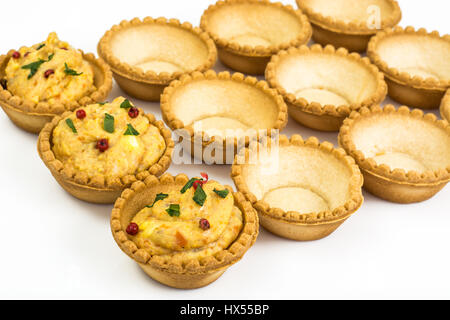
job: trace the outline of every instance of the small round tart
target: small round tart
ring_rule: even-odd
[[[440,111],[442,118],[450,122],[450,89],[449,89],[444,97],[441,104]]]
[[[122,191],[136,181],[144,179],[150,175],[160,175],[167,170],[170,165],[172,152],[174,146],[170,132],[161,121],[156,121],[154,116],[150,114],[144,114],[143,110],[136,108],[126,99],[119,97],[111,103],[89,105],[73,112],[64,113],[61,117],[57,117],[50,123],[46,125],[39,136],[38,149],[40,156],[55,178],[65,190],[79,199],[95,203],[113,203],[120,195]]]
[[[179,130],[179,134],[186,136],[183,142],[192,155],[208,163],[225,164],[232,164],[239,145],[244,145],[253,139],[270,134],[272,130],[282,130],[287,122],[287,108],[281,96],[274,90],[269,88],[265,81],[259,81],[253,77],[246,77],[238,72],[232,75],[226,71],[218,74],[210,70],[205,73],[194,73],[183,77],[178,81],[172,82],[170,86],[165,89],[161,99],[161,108],[164,121],[173,130]]]
[[[136,18],[130,21],[123,21],[106,32],[98,44],[98,53],[111,67],[116,81],[123,90],[137,98],[152,101],[158,101],[163,90],[169,83],[183,74],[190,73],[194,71],[205,71],[213,67],[217,58],[217,51],[214,43],[207,33],[198,28],[194,28],[188,23],[181,24],[178,20],[161,18],[155,19],[148,17],[142,20]]]
[[[393,27],[398,24],[401,19],[401,11],[397,1],[391,0],[335,0],[331,1],[325,0],[296,0],[299,7],[308,17],[313,27],[313,37],[314,41],[323,45],[332,44],[337,48],[342,47],[347,48],[349,51],[362,52],[366,51],[369,40],[374,35],[381,29]]]
[[[314,129],[326,131],[338,131],[344,119],[354,110],[382,102],[385,98],[387,93],[387,87],[382,73],[372,64],[368,58],[362,58],[356,53],[349,54],[347,50],[343,48],[336,50],[333,46],[329,45],[323,48],[319,45],[314,45],[310,48],[306,46],[298,48],[291,48],[286,51],[282,51],[273,57],[266,70],[266,78],[271,86],[277,89],[287,103],[290,115],[301,124]]]
[[[229,67],[238,71],[251,74],[263,74],[266,66],[271,56],[281,50],[289,47],[302,45],[308,42],[312,34],[312,30],[307,18],[299,11],[294,10],[290,5],[286,6],[278,2],[273,4],[267,0],[228,0],[220,1],[210,6],[204,13],[201,20],[201,27],[209,33],[218,47],[220,60]]]
[[[362,205],[363,199],[361,188],[363,183],[363,179],[360,171],[352,158],[347,156],[343,149],[334,149],[332,144],[328,142],[320,143],[314,136],[305,141],[298,135],[293,135],[290,140],[284,135],[279,136],[279,145],[254,143],[248,148],[244,149],[236,158],[232,168],[232,177],[237,188],[253,205],[259,214],[261,225],[271,232],[282,237],[303,241],[316,240],[326,237],[334,231]]]
[[[444,95],[450,84],[450,43],[450,35],[441,36],[436,31],[429,33],[424,29],[416,30],[412,27],[403,28],[397,27],[393,29],[389,29],[379,33],[371,39],[368,48],[368,56],[375,65],[385,74],[390,96],[397,101],[408,106],[426,109],[438,108]]]
[[[114,238],[122,250],[135,261],[152,278],[171,287],[187,289],[203,287],[214,281],[222,275],[228,267],[240,260],[257,238],[259,226],[256,212],[240,192],[233,193],[231,188],[214,181],[208,181],[208,174],[202,173],[203,178],[188,178],[184,173],[175,177],[165,173],[160,179],[150,175],[144,182],[137,182],[132,185],[131,189],[127,189],[117,201],[111,217],[111,227]]]
[[[363,173],[365,180],[364,187],[373,194],[386,200],[399,203],[410,203],[423,201],[429,199],[442,189],[450,180],[450,125],[445,120],[438,120],[434,114],[425,114],[417,109],[412,111],[408,108],[403,106],[396,110],[394,106],[388,105],[383,109],[379,106],[374,106],[369,109],[365,108],[351,114],[350,118],[345,120],[339,134],[339,143],[356,161]]]
[[[31,133],[39,133],[43,126],[55,116],[69,110],[73,110],[81,106],[104,100],[112,87],[112,75],[110,69],[101,59],[97,59],[91,54],[86,54],[73,48],[66,42],[59,40],[56,33],[50,33],[46,41],[30,47],[22,47],[18,51],[12,50],[6,55],[0,56],[0,104],[5,112],[16,125]]]

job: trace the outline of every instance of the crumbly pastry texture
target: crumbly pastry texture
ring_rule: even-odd
[[[294,10],[291,5],[284,5],[278,2],[271,2],[267,0],[227,0],[225,1],[219,1],[215,4],[210,6],[204,13],[201,20],[201,27],[209,33],[218,46],[239,54],[251,56],[270,56],[281,50],[294,46],[298,46],[307,43],[311,37],[312,33],[312,29],[306,16],[298,10]],[[237,20],[239,16],[239,23]]]
[[[217,250],[211,250],[210,254],[200,255],[196,254],[186,255],[183,250],[167,255],[150,254],[149,250],[139,247],[135,237],[130,236],[126,232],[127,225],[125,225],[131,217],[127,218],[123,216],[131,202],[143,192],[150,188],[155,190],[154,193],[180,191],[189,180],[188,176],[181,174],[175,177],[167,173],[159,178],[152,176],[147,177],[144,181],[140,181],[133,184],[130,189],[125,190],[120,198],[117,200],[111,216],[111,227],[114,238],[124,252],[137,262],[141,264],[145,264],[162,271],[179,274],[201,274],[222,269],[227,267],[239,261],[247,250],[252,246],[256,239],[258,232],[258,218],[255,211],[249,202],[245,200],[244,196],[239,192],[233,193],[231,187],[225,186],[229,193],[228,199],[221,199],[227,201],[234,201],[234,205],[229,204],[238,209],[241,214],[242,224],[238,233],[232,232],[234,239],[228,243],[228,245]],[[238,227],[239,223],[235,225]]]
[[[442,117],[449,122],[450,122],[450,89],[449,89],[443,99],[440,108],[440,112]]]
[[[450,181],[450,125],[445,120],[438,120],[436,116],[430,113],[426,114],[417,109],[411,110],[407,107],[403,106],[396,110],[393,105],[388,105],[383,108],[375,105],[370,108],[363,108],[358,112],[354,112],[344,122],[339,135],[339,143],[356,161],[360,168],[373,174],[396,182],[423,186],[439,184]]]
[[[195,122],[202,120],[203,128],[220,129],[223,121],[234,119],[233,123],[246,124],[247,128],[270,130],[272,129],[281,130],[285,127],[288,118],[287,113],[287,107],[281,96],[264,81],[259,81],[254,77],[246,77],[240,73],[231,74],[227,72],[216,73],[213,69],[203,73],[197,72],[184,76],[173,82],[165,89],[161,99],[161,108],[164,120],[172,130],[186,129],[192,138],[199,133],[194,131]],[[258,127],[253,123],[265,123],[268,127]],[[212,120],[208,122],[204,119],[209,118]],[[213,135],[211,140],[215,140]],[[258,106],[255,101],[259,102]]]
[[[291,223],[307,225],[315,225],[345,220],[362,205],[363,199],[361,190],[363,179],[360,170],[352,158],[347,155],[343,149],[335,149],[331,143],[327,142],[320,143],[314,136],[304,141],[300,135],[294,135],[289,139],[281,134],[279,142],[279,153],[275,152],[275,156],[279,156],[278,160],[269,157],[266,165],[272,166],[275,162],[279,164],[276,170],[264,168],[264,163],[262,155],[258,154],[259,158],[256,163],[248,162],[251,158],[251,154],[261,145],[253,144],[248,148],[242,150],[240,154],[236,156],[231,175],[238,190],[243,193],[258,211],[272,218],[278,219]],[[291,207],[297,200],[301,188],[303,190],[301,196],[309,200],[308,204],[296,203],[302,207],[302,213],[297,210],[284,210],[276,205]],[[281,190],[283,193],[274,194],[277,198],[290,193],[293,188],[296,194],[290,194],[291,203],[284,203],[276,200],[271,194]]]
[[[304,46],[281,51],[273,56],[266,70],[266,78],[270,85],[280,93],[287,102],[302,109],[306,112],[317,115],[329,115],[338,117],[347,116],[353,111],[362,107],[380,103],[386,97],[387,89],[383,74],[372,64],[368,58],[362,58],[358,53],[350,53],[344,48],[335,49],[331,44],[324,47],[317,44],[310,47]],[[297,89],[313,91],[324,90],[332,93],[334,97],[341,96],[340,103],[328,103],[324,104],[314,101],[310,101],[292,91]],[[299,77],[291,72],[296,69],[295,65],[302,68],[303,75]],[[354,69],[353,73],[348,72],[350,68]],[[358,74],[356,79],[353,74]],[[301,85],[300,89],[295,87]],[[287,88],[288,85],[294,89]]]
[[[23,47],[18,50],[10,50],[7,55],[0,56],[0,73],[7,78],[6,88],[0,85],[0,102],[23,112],[41,114],[61,114],[68,110],[73,110],[81,106],[101,101],[106,98],[112,86],[112,74],[108,66],[102,59],[98,59],[92,54],[73,49],[65,42],[59,40],[53,32],[45,42],[30,47]],[[37,69],[33,76],[28,79],[32,69],[26,66],[41,60],[43,61]],[[83,74],[76,76],[66,74],[65,61],[68,66],[67,70],[72,70]],[[47,78],[44,77],[45,71],[51,69],[55,72]],[[94,68],[101,74],[101,79],[97,79]],[[21,53],[19,60],[13,57],[17,52]]]
[[[147,17],[142,20],[135,18],[130,21],[123,21],[118,25],[114,25],[111,29],[107,31],[98,44],[98,50],[99,54],[111,67],[113,71],[123,76],[137,81],[141,81],[149,83],[161,83],[166,84],[184,74],[196,71],[205,71],[211,68],[215,64],[217,57],[217,51],[214,43],[207,33],[199,28],[195,28],[188,22],[181,23],[178,19],[155,18]],[[117,57],[113,51],[113,44],[117,37],[123,33],[133,31],[143,34],[148,34],[147,40],[143,39],[134,45],[142,49],[142,52],[149,51],[160,56],[161,64],[171,63],[176,64],[181,67],[176,59],[181,59],[198,58],[193,56],[197,51],[201,52],[204,57],[201,62],[194,66],[190,66],[185,70],[181,71],[177,70],[159,72],[141,67],[126,62]],[[177,51],[173,61],[162,61],[170,55],[171,48],[183,48],[181,52]],[[154,53],[158,48],[152,45],[155,40],[166,48],[165,52]],[[184,48],[182,43],[186,41],[193,41],[198,42],[188,47]],[[165,37],[164,32],[170,32],[172,37]],[[157,37],[152,40],[152,33],[157,33]],[[145,66],[145,60],[140,64]],[[188,35],[192,40],[187,40]]]
[[[340,33],[365,35],[363,34],[374,34],[379,30],[369,28],[367,21],[370,17],[367,10],[370,6],[374,5],[381,9],[381,24],[380,29],[383,29],[395,26],[400,21],[402,16],[400,8],[397,1],[391,0],[333,0],[332,2],[325,0],[296,0],[299,7],[308,17],[311,22],[329,30]]]
[[[125,98],[117,98],[113,103],[102,106],[98,104],[85,107],[80,109],[85,111],[87,115],[83,120],[78,119],[74,112],[67,112],[60,116],[55,117],[52,122],[47,124],[41,132],[38,141],[38,149],[42,159],[52,173],[57,175],[64,180],[79,185],[88,186],[93,188],[114,190],[123,188],[140,179],[144,179],[150,175],[161,175],[170,165],[174,144],[171,138],[171,132],[164,125],[162,121],[157,121],[153,115],[144,113],[140,109],[140,115],[135,119],[127,119],[128,110],[118,107]],[[114,117],[115,133],[106,132],[103,127],[106,116],[108,112]],[[108,139],[109,149],[102,153],[95,144],[101,139]],[[124,134],[129,124],[139,132],[138,136]],[[67,121],[71,120],[77,133],[73,132]]]
[[[391,78],[400,83],[417,88],[434,89],[445,91],[450,85],[450,63],[448,57],[450,53],[450,35],[445,35],[441,36],[437,31],[429,32],[422,28],[417,30],[410,26],[405,28],[399,27],[391,28],[380,32],[370,40],[368,47],[368,56],[371,60],[387,77]]]

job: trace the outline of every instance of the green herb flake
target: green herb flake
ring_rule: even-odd
[[[152,205],[151,206],[149,205],[145,206],[148,208],[153,208],[156,202],[166,199],[170,195],[161,193],[157,195]]]
[[[47,45],[44,43],[40,44],[36,49],[37,51],[41,49]]]
[[[195,181],[200,180],[197,178],[193,178],[189,180],[181,190],[180,192],[183,194],[189,189],[192,187]]]
[[[133,107],[133,106],[128,99],[126,99],[121,103],[120,108],[128,109]]]
[[[140,134],[131,124],[127,124],[127,129],[124,134],[126,136],[132,135],[133,136],[138,136]]]
[[[172,217],[179,217],[180,215],[180,206],[177,204],[170,204],[169,208],[165,211]]]
[[[114,129],[114,124],[115,120],[113,116],[107,113],[105,113],[104,124],[103,126],[105,131],[106,131],[109,133],[114,133],[115,127]]]
[[[193,200],[198,204],[198,205],[203,206],[206,200],[207,196],[202,187],[199,185],[196,190],[194,194]]]
[[[48,58],[47,62],[51,61],[53,58],[55,54],[53,53],[49,55]]]
[[[73,133],[77,133],[77,129],[76,129],[74,124],[72,120],[69,118],[67,119],[65,120],[67,121],[65,121],[68,126],[69,127],[70,127],[73,132]]]
[[[106,102],[102,102],[98,103],[101,107],[102,106],[108,103],[107,100]]]
[[[21,69],[28,70],[26,69],[30,70],[30,72],[28,76],[28,79],[30,79],[35,75],[42,64],[46,62],[45,60],[39,59],[39,60],[29,64],[22,66]]]
[[[213,191],[219,196],[222,198],[226,198],[228,196],[229,192],[229,190],[228,189],[220,190],[214,189]]]
[[[65,68],[64,72],[68,75],[77,76],[84,74],[81,72],[82,73],[78,73],[74,70],[69,68],[66,62],[65,64]]]

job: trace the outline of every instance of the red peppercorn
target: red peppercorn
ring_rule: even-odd
[[[53,69],[49,69],[45,71],[44,76],[45,78],[49,78],[51,75],[55,73],[55,71]]]
[[[133,236],[137,234],[139,231],[139,226],[135,223],[130,223],[127,228],[126,231],[129,235],[133,235]]]
[[[107,139],[101,139],[97,141],[96,148],[101,152],[105,152],[109,147],[109,143]]]
[[[12,57],[15,59],[19,59],[21,56],[20,52],[16,51],[12,54]]]
[[[78,110],[76,112],[76,117],[81,120],[85,118],[86,116],[86,112],[82,109]]]
[[[196,180],[195,182],[194,180],[193,186],[194,190],[197,190],[198,186],[202,186],[203,184],[201,180]]]
[[[139,115],[139,110],[137,108],[133,107],[129,109],[128,115],[132,118],[137,118]]]
[[[205,231],[210,229],[210,224],[208,220],[206,219],[201,219],[199,223],[200,228]]]
[[[201,175],[204,179],[204,180],[203,184],[208,182],[209,178],[208,174],[203,172],[202,171]]]

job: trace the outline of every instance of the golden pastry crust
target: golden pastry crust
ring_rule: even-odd
[[[130,189],[125,190],[122,195],[116,202],[111,215],[111,228],[113,236],[119,246],[128,256],[134,260],[151,276],[157,280],[170,286],[181,288],[194,288],[204,286],[218,278],[226,268],[239,261],[245,253],[254,243],[257,237],[259,227],[257,214],[249,202],[247,202],[242,194],[238,192],[233,194],[235,200],[235,204],[242,212],[244,224],[241,232],[229,247],[211,256],[207,256],[201,259],[193,259],[189,261],[184,261],[175,254],[172,258],[168,260],[156,255],[152,256],[145,250],[139,248],[126,233],[126,229],[134,215],[148,203],[148,199],[161,192],[166,193],[172,190],[180,190],[190,180],[186,175],[181,174],[174,177],[167,173],[159,178],[152,176],[147,177],[144,181],[135,182]],[[226,187],[231,191],[231,187]]]
[[[265,216],[278,220],[299,225],[314,225],[327,224],[344,220],[359,209],[363,202],[363,198],[361,190],[363,179],[360,170],[352,158],[347,155],[343,149],[335,149],[331,143],[327,142],[320,143],[318,139],[314,137],[305,140],[299,135],[293,135],[290,139],[283,135],[280,135],[279,143],[280,148],[287,147],[309,148],[316,149],[336,159],[347,168],[350,173],[348,197],[345,203],[331,210],[327,210],[322,212],[315,212],[302,214],[295,211],[286,212],[279,208],[273,208],[265,201],[257,197],[251,192],[243,173],[243,169],[247,164],[241,164],[243,159],[249,159],[249,148],[244,149],[241,152],[236,158],[232,168],[231,176],[239,192],[242,192],[258,211]],[[250,148],[254,148],[259,147],[254,143]]]
[[[302,14],[299,10],[295,10],[289,5],[284,5],[278,2],[273,3],[268,0],[227,0],[225,1],[219,1],[211,6],[203,13],[201,21],[201,28],[205,30],[210,34],[214,41],[219,47],[241,55],[264,57],[270,56],[281,50],[307,43],[311,37],[312,31],[311,27],[306,16]],[[301,32],[292,40],[286,43],[265,46],[261,45],[256,46],[242,45],[236,42],[224,38],[220,35],[211,31],[210,22],[209,20],[211,15],[225,7],[230,7],[241,4],[253,4],[257,6],[265,6],[284,11],[289,14],[296,17],[301,27]]]
[[[45,123],[50,121],[53,116],[60,115],[66,111],[71,111],[82,106],[98,102],[105,100],[112,88],[112,74],[110,68],[101,58],[96,58],[92,53],[82,53],[84,59],[92,66],[94,73],[94,83],[97,89],[88,95],[68,104],[64,104],[57,102],[51,104],[43,101],[38,103],[33,102],[14,95],[6,89],[0,86],[0,105],[12,120],[16,124],[24,129],[33,133],[39,133]],[[10,50],[7,55],[0,56],[0,78],[4,75],[5,69],[15,50]]]
[[[361,150],[358,150],[352,138],[352,130],[359,121],[376,117],[384,117],[388,118],[392,116],[402,117],[405,119],[410,119],[412,124],[423,122],[425,125],[430,126],[442,132],[444,136],[448,135],[450,140],[450,126],[446,121],[440,120],[433,114],[425,114],[421,111],[417,109],[411,110],[408,107],[402,106],[397,111],[393,105],[388,105],[383,108],[379,106],[373,106],[370,108],[363,108],[358,112],[353,112],[350,117],[345,120],[343,125],[339,134],[339,144],[351,155],[362,170],[383,179],[401,184],[416,186],[430,186],[441,185],[450,181],[450,165],[435,170],[430,169],[418,171],[414,170],[407,171],[400,168],[392,168],[388,165],[383,163],[379,164],[371,157],[367,157]],[[424,148],[424,146],[419,144],[414,148]],[[416,152],[427,152],[426,149]],[[429,132],[431,140],[433,138]],[[418,127],[419,132],[422,129]],[[440,141],[438,143],[445,143]]]
[[[219,138],[223,141],[224,153],[224,159],[226,159],[226,141],[225,137],[210,136],[204,131],[195,133],[193,124],[186,124],[180,119],[176,115],[173,110],[172,97],[179,89],[199,81],[220,81],[231,82],[234,84],[249,86],[253,89],[256,88],[258,93],[271,100],[277,109],[276,114],[271,127],[262,129],[266,129],[269,135],[271,130],[282,130],[286,125],[288,118],[286,105],[281,96],[277,94],[276,90],[269,88],[268,84],[264,81],[259,81],[253,77],[246,77],[240,73],[235,73],[231,75],[229,72],[222,72],[217,74],[214,70],[210,70],[205,73],[196,72],[182,77],[178,80],[173,82],[165,89],[161,98],[161,109],[164,121],[173,130],[184,129],[189,133],[191,142],[197,141],[202,138],[202,146],[205,147]],[[237,91],[230,91],[229,95],[239,96],[241,93]],[[238,146],[238,139],[235,137],[234,142],[235,152]],[[248,144],[249,141],[256,137],[246,137],[245,143]],[[209,108],[205,113],[211,115]],[[206,136],[210,138],[209,141],[203,138]],[[236,110],[236,113],[240,113],[242,110]]]
[[[388,78],[402,85],[420,89],[445,91],[450,85],[450,79],[441,79],[430,77],[425,78],[419,75],[412,75],[408,73],[391,66],[387,62],[382,59],[378,51],[380,44],[387,39],[394,37],[408,36],[421,37],[432,39],[436,39],[450,43],[450,35],[439,36],[439,32],[435,31],[429,33],[423,28],[416,30],[410,26],[404,29],[400,27],[398,27],[387,29],[378,33],[373,37],[369,43],[367,54],[370,59],[386,76]],[[405,52],[405,54],[412,54],[409,52]],[[412,40],[417,42],[417,39]]]
[[[450,90],[447,90],[447,92],[443,99],[441,104],[440,111],[442,118],[450,122]]]
[[[338,18],[324,15],[320,12],[315,11],[308,3],[310,1],[300,0],[296,0],[298,6],[308,17],[311,22],[312,23],[328,30],[339,33],[343,33],[357,35],[371,35],[376,33],[378,31],[368,27],[366,19],[363,21],[357,21],[353,20],[348,22]],[[393,0],[381,0],[387,3],[391,6],[392,10],[388,16],[383,16],[381,22],[381,29],[395,26],[401,19],[401,11],[397,1]],[[352,6],[349,2],[343,9],[352,10]]]
[[[59,116],[57,116],[41,130],[38,140],[38,151],[41,158],[57,181],[69,192],[73,194],[74,196],[86,201],[98,203],[113,203],[122,191],[133,183],[138,180],[143,180],[149,176],[154,175],[158,176],[167,170],[171,163],[171,158],[174,146],[174,143],[171,137],[171,131],[166,128],[162,121],[157,121],[152,114],[145,114],[151,124],[157,128],[164,139],[166,145],[166,149],[158,161],[146,170],[133,175],[127,175],[120,178],[112,178],[108,179],[104,176],[100,174],[94,177],[89,178],[86,173],[79,172],[64,165],[61,160],[57,159],[52,149],[52,139],[53,131],[60,121],[73,113],[67,112]],[[86,191],[91,191],[92,197],[85,195]]]
[[[113,26],[109,31],[107,31],[98,44],[98,53],[111,67],[113,72],[135,81],[152,84],[164,84],[166,85],[186,72],[181,72],[177,71],[172,73],[165,72],[157,73],[151,70],[145,71],[142,68],[136,67],[122,61],[115,56],[111,48],[111,42],[115,34],[125,30],[147,25],[157,25],[178,28],[186,31],[198,38],[204,43],[208,51],[207,59],[200,65],[194,69],[187,72],[201,71],[205,71],[213,67],[217,58],[217,51],[214,43],[207,33],[199,28],[194,28],[191,24],[186,22],[182,23],[176,19],[171,19],[161,18],[155,19],[147,17],[142,20],[135,18],[130,21],[123,21],[118,25]],[[179,41],[183,41],[181,38]]]

